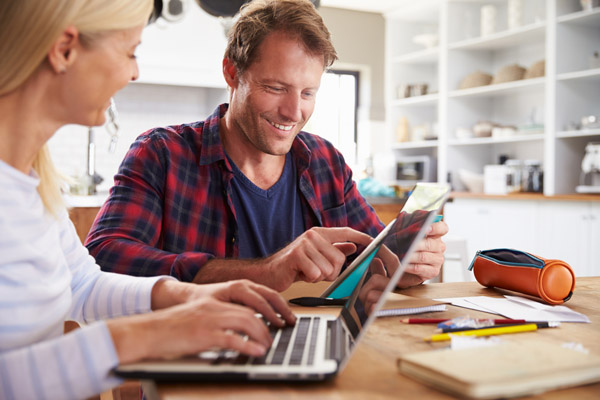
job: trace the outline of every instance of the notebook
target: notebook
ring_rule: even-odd
[[[263,357],[252,357],[225,350],[208,351],[178,359],[149,361],[120,365],[114,371],[116,375],[129,379],[147,379],[159,381],[319,381],[333,377],[345,367],[354,349],[376,317],[387,296],[400,279],[412,254],[448,197],[449,187],[444,184],[418,184],[409,198],[416,205],[410,210],[404,208],[398,215],[374,240],[375,245],[366,247],[356,259],[369,260],[337,318],[329,314],[300,314],[295,326],[271,330],[274,343]]]
[[[441,390],[463,397],[478,399],[491,399],[517,397],[542,393],[551,390],[587,384],[600,381],[600,357],[563,347],[557,344],[541,341],[528,340],[516,342],[504,342],[488,347],[480,347],[457,350],[447,349],[440,349],[408,354],[401,357],[398,361],[398,368],[401,373]]]

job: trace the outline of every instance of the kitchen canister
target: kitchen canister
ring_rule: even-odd
[[[496,31],[496,18],[497,10],[495,6],[491,5],[483,5],[480,10],[480,22],[481,36],[484,36],[492,34]]]
[[[523,0],[508,0],[507,7],[508,29],[515,29],[519,27],[523,24]]]

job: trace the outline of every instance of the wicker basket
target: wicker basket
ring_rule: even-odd
[[[498,72],[494,77],[491,84],[495,84],[514,81],[523,79],[526,69],[523,67],[516,64],[512,64],[501,68]]]
[[[524,79],[528,79],[545,76],[545,60],[542,60],[535,63],[525,72]]]
[[[459,89],[464,89],[482,86],[489,85],[491,82],[493,77],[491,75],[478,70],[468,75],[464,78],[460,84]]]

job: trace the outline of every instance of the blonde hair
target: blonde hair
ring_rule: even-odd
[[[96,36],[108,31],[132,28],[146,23],[153,8],[153,0],[0,0],[0,96],[7,94],[23,84],[43,65],[50,47],[67,26],[72,25],[77,28],[82,38],[87,42],[93,41]],[[64,205],[60,191],[61,178],[51,160],[46,143],[36,157],[33,167],[40,177],[39,193],[47,209],[55,214]]]
[[[276,31],[282,31],[299,40],[310,54],[323,56],[324,67],[330,67],[337,58],[337,53],[331,41],[330,34],[321,17],[310,0],[255,0],[245,4],[241,9],[239,17],[228,34],[228,41],[224,56],[232,61],[239,73],[243,73],[255,60],[257,56],[257,49],[269,34]]]

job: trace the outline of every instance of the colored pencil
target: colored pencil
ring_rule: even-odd
[[[479,327],[447,328],[443,328],[438,330],[439,332],[444,333],[449,333],[466,331],[475,330],[485,329],[495,327],[493,326],[486,326],[484,327]],[[556,323],[550,322],[540,322],[536,324],[539,330],[541,328],[555,327],[551,324],[557,324],[556,326],[560,325],[557,321]],[[516,323],[514,324],[502,324],[503,327],[510,326],[515,326],[524,324],[522,323]]]
[[[441,333],[424,338],[425,341],[436,342],[450,340],[452,335],[463,336],[485,336],[507,334],[524,332],[537,331],[539,325],[535,323],[531,323],[529,324],[514,325],[510,326],[494,327],[450,333]],[[545,327],[555,327],[559,325],[547,323]]]
[[[433,318],[409,318],[407,319],[402,319],[400,322],[410,324],[420,324],[435,323],[435,324],[447,321],[452,318],[439,319]],[[491,319],[494,324],[516,324],[528,322],[520,319]],[[485,321],[490,319],[475,319],[478,321]]]

